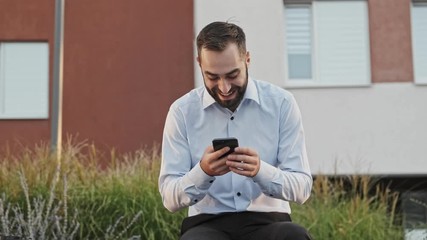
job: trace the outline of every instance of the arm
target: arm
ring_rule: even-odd
[[[183,115],[173,104],[168,113],[166,120],[163,134],[162,151],[162,160],[159,178],[159,189],[164,206],[171,212],[175,212],[181,209],[196,203],[197,199],[202,199],[205,195],[210,185],[209,181],[214,179],[206,174],[201,170],[199,163],[192,168],[190,151],[186,135],[186,128]]]
[[[264,193],[272,197],[296,202],[301,204],[309,198],[312,186],[312,179],[309,166],[306,150],[304,133],[300,111],[296,102],[293,96],[282,102],[280,120],[278,158],[278,166],[272,166],[262,161],[260,170],[254,179],[259,185]]]
[[[162,152],[162,160],[159,178],[159,190],[162,197],[163,204],[169,211],[174,212],[197,203],[205,197],[209,188],[215,180],[215,175],[221,175],[229,171],[225,166],[225,159],[218,161],[218,157],[229,150],[226,148],[214,152],[212,146],[207,148],[200,162],[193,166],[191,158],[190,149],[187,138],[186,126],[184,117],[181,111],[177,108],[172,106],[167,116],[163,135]]]

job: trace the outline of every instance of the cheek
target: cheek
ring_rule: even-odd
[[[214,84],[210,81],[209,80],[205,80],[204,82],[205,86],[209,89],[211,89],[216,85]]]
[[[233,85],[237,87],[242,88],[245,84],[245,80],[246,82],[245,78],[241,77],[243,78],[236,79],[236,81],[234,81]]]
[[[217,84],[210,83],[206,83],[206,87],[211,91],[215,93],[216,92],[218,88]]]

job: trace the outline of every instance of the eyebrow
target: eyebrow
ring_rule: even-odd
[[[229,72],[224,74],[225,75],[231,75],[235,73],[241,71],[239,70],[241,69],[238,68],[234,69]],[[213,76],[218,76],[219,74],[212,73],[208,71],[205,71],[205,74]]]

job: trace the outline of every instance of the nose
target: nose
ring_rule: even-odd
[[[226,80],[227,79],[221,78],[218,83],[218,87],[221,92],[225,94],[228,93],[231,88],[231,84]]]

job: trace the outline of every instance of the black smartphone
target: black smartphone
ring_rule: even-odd
[[[217,138],[212,140],[212,142],[214,150],[215,151],[219,150],[227,146],[231,148],[230,149],[227,153],[223,154],[220,158],[222,158],[230,154],[231,153],[233,153],[235,148],[238,147],[238,142],[237,138],[236,138],[230,137],[232,138]]]

